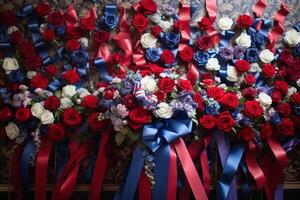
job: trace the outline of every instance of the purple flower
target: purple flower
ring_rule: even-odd
[[[244,48],[243,48],[239,46],[235,46],[233,52],[234,58],[241,58],[244,54]]]
[[[233,59],[233,55],[234,49],[230,46],[226,47],[221,48],[220,53],[220,55],[224,60],[228,61]]]

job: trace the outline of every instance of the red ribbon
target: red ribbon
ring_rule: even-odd
[[[181,1],[181,5],[179,13],[179,20],[180,20],[182,24],[181,35],[181,41],[187,43],[190,39],[190,6],[187,4],[182,0]]]
[[[77,141],[72,141],[70,145],[69,146],[70,153],[70,157],[60,177],[55,186],[52,197],[52,200],[60,200],[69,199],[75,187],[76,182],[78,174],[80,163],[80,162],[87,154],[90,147],[90,143],[86,143],[81,145],[76,142]]]
[[[77,14],[73,6],[71,5],[70,5],[65,13],[66,26],[67,25],[69,27],[74,27],[78,25],[78,19]]]
[[[183,170],[191,188],[193,193],[196,200],[208,200],[208,198],[206,194],[198,174],[196,169],[190,156],[188,151],[182,138],[180,138],[174,142],[174,146],[182,166]]]
[[[47,186],[47,170],[49,158],[52,148],[52,140],[47,136],[46,136],[42,139],[42,143],[41,146],[37,155],[36,162],[36,167],[35,184],[34,188],[35,192],[35,199],[42,200],[46,200],[47,198],[46,194],[47,194],[46,188]]]
[[[212,23],[213,24],[216,18],[217,12],[217,5],[216,0],[206,0],[205,3],[205,5],[207,13],[209,19]],[[206,30],[207,34],[211,37],[214,43],[215,44],[216,44],[220,41],[220,37],[219,34],[212,25],[211,27]]]
[[[97,14],[95,9],[92,5],[92,8],[91,6],[88,12],[87,11],[85,18],[91,18],[96,19],[97,18]]]
[[[200,155],[200,161],[202,170],[203,184],[204,188],[206,192],[206,194],[209,194],[210,190],[210,177],[208,161],[207,156],[206,149],[209,144],[210,144],[212,137],[212,135],[210,134],[204,137],[204,147],[201,152]]]
[[[279,38],[285,30],[284,27],[284,23],[283,25],[286,16],[289,14],[289,9],[287,5],[283,2],[281,2],[281,6],[280,8],[275,15],[274,18],[276,24],[273,28],[269,33],[268,38],[269,39],[268,41],[267,48],[273,51],[276,51],[273,49],[275,45]]]
[[[142,171],[141,174],[139,181],[138,187],[139,195],[139,199],[147,200],[151,200],[151,187],[150,182],[147,176],[146,176],[144,171]]]
[[[265,10],[267,4],[265,0],[258,0],[254,6],[252,8],[253,12],[256,17],[260,17],[264,11],[264,8]]]
[[[288,164],[288,158],[285,151],[279,143],[271,136],[266,139],[268,140],[266,140],[272,152],[281,168],[284,169]]]
[[[168,180],[168,187],[167,196],[167,200],[176,200],[177,192],[177,158],[176,153],[174,147],[174,145],[171,145],[170,148],[170,154],[169,167],[170,165]]]
[[[107,152],[109,137],[109,133],[103,133],[99,144],[98,150],[98,154],[95,165],[92,179],[90,192],[89,193],[89,199],[92,200],[96,199],[100,199],[101,195],[101,190],[107,166],[108,161],[107,158]]]
[[[130,33],[120,31],[116,36],[115,34],[112,38],[112,39],[124,52],[125,53],[123,61],[122,60],[121,65],[126,66],[128,66],[131,62],[131,57],[133,53],[132,47],[132,43]]]
[[[246,154],[245,156],[245,160],[249,171],[252,176],[254,179],[256,183],[257,188],[261,188],[265,183],[266,179],[263,172],[258,163],[256,159],[256,150],[253,150],[249,149]]]
[[[20,200],[22,197],[21,178],[21,160],[24,147],[24,145],[21,145],[14,149],[14,150],[11,157],[11,164],[10,162],[11,168],[11,177],[12,187],[13,185],[16,200]]]

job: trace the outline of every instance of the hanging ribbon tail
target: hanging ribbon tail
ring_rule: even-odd
[[[128,173],[126,179],[124,183],[118,191],[114,198],[114,200],[121,200],[125,199],[129,200],[133,200],[138,183],[139,177],[142,171],[144,164],[144,159],[141,148],[138,145],[133,155],[133,159],[130,165]]]
[[[254,150],[249,150],[245,155],[245,159],[248,169],[250,173],[254,179],[256,183],[256,185],[258,189],[262,187],[265,183],[266,179],[262,170],[257,162],[256,157],[256,151]]]
[[[126,9],[124,7],[120,6],[118,6],[118,7],[120,14],[120,31],[123,32],[130,33],[130,29],[128,25],[128,23],[126,17]]]
[[[89,194],[89,199],[92,200],[96,199],[100,199],[101,194],[101,190],[108,162],[106,153],[107,153],[108,144],[109,138],[109,133],[103,133],[99,144],[98,151],[98,155],[96,161],[96,163],[94,169],[93,176],[91,184],[91,188]]]
[[[76,27],[78,24],[78,17],[76,12],[73,6],[74,5],[70,5],[67,10],[65,14],[65,18],[67,27]]]
[[[171,145],[170,152],[170,157],[169,164],[170,168],[169,170],[168,187],[167,196],[167,200],[176,200],[177,192],[177,158],[176,153],[174,147],[174,145]]]
[[[210,20],[211,20],[213,23],[217,15],[217,4],[216,0],[206,0],[205,3],[206,10]]]
[[[34,139],[30,137],[29,139],[28,139],[23,152],[21,162],[21,179],[24,187],[27,188],[28,188],[30,184],[29,181],[29,174],[30,162],[32,154],[33,153],[35,149],[35,145],[33,140]]]
[[[252,8],[253,12],[256,17],[261,17],[263,12],[267,5],[267,2],[264,0],[258,0],[254,6]]]
[[[262,168],[266,178],[266,181],[263,187],[264,187],[264,189],[266,196],[268,200],[274,200],[274,189],[275,189],[272,183],[273,182],[272,179],[274,178],[271,170],[273,166],[272,159],[272,155],[271,153],[267,153],[269,154],[264,155],[263,160],[263,164]]]
[[[176,150],[178,156],[182,167],[186,177],[189,183],[195,198],[195,199],[200,200],[208,200],[208,198],[206,194],[198,174],[196,169],[190,156],[182,138],[180,138],[174,142],[174,146]]]
[[[22,196],[22,186],[20,176],[21,178],[20,168],[21,170],[21,163],[22,153],[24,149],[24,147],[25,146],[21,145],[14,149],[13,153],[11,157],[11,177],[12,187],[13,185],[16,200],[21,200]]]
[[[151,185],[149,180],[147,176],[146,176],[144,171],[142,171],[139,181],[138,186],[139,195],[139,199],[147,200],[151,200]]]
[[[44,200],[48,199],[47,198],[46,193],[47,195],[47,170],[49,158],[52,148],[52,143],[51,139],[47,136],[44,136],[46,137],[42,139],[42,144],[37,155],[36,164],[35,187],[34,185],[35,197],[35,199]]]
[[[199,71],[195,65],[196,64],[190,63],[188,64],[187,79],[191,81],[192,85],[193,85],[198,81],[200,76]]]
[[[267,138],[267,142],[272,152],[281,168],[284,169],[288,164],[288,158],[285,151],[279,143],[278,143],[272,136]]]
[[[212,135],[210,134],[204,137],[204,147],[201,152],[200,155],[200,160],[202,172],[203,181],[203,185],[207,195],[210,191],[210,178],[209,165],[207,157],[207,153],[206,150],[211,141],[212,137]]]
[[[179,12],[179,20],[180,20],[182,24],[181,37],[181,41],[185,43],[188,43],[190,39],[190,18],[191,20],[190,13],[190,5],[186,4],[183,0],[181,0],[181,6]]]
[[[229,155],[225,165],[223,169],[223,172],[221,177],[217,185],[217,195],[220,199],[225,200],[226,200],[227,197],[229,193],[230,185],[235,176],[236,172],[242,157],[244,151],[244,147],[242,143],[237,143],[232,149]]]

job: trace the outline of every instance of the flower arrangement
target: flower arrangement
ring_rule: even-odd
[[[22,167],[21,176],[25,186],[29,185],[28,170],[30,164],[36,164],[36,184],[35,198],[45,199],[46,180],[41,172],[47,173],[47,166],[52,144],[67,139],[70,145],[64,147],[69,151],[69,158],[62,168],[53,192],[53,199],[69,198],[74,187],[80,162],[90,150],[91,142],[101,137],[91,185],[90,199],[98,199],[108,159],[106,153],[109,138],[113,138],[118,145],[132,145],[136,147],[127,176],[115,199],[133,199],[138,183],[140,195],[152,196],[157,199],[176,198],[177,184],[177,171],[183,171],[185,182],[179,193],[180,198],[189,198],[189,184],[196,199],[206,199],[210,189],[209,164],[206,149],[212,148],[210,144],[217,144],[223,171],[217,186],[217,193],[221,199],[236,198],[235,174],[239,165],[243,165],[245,177],[250,174],[258,189],[264,187],[268,199],[273,199],[276,186],[281,184],[281,179],[270,182],[269,178],[276,173],[282,174],[288,162],[286,152],[296,145],[300,119],[300,24],[284,33],[283,22],[289,11],[284,2],[276,14],[274,27],[270,20],[259,18],[267,4],[261,0],[253,7],[254,17],[243,13],[234,21],[228,17],[219,18],[215,29],[214,23],[216,16],[216,1],[206,1],[207,15],[195,24],[190,24],[190,7],[185,1],[180,3],[179,13],[158,13],[156,3],[151,0],[141,0],[129,9],[113,4],[106,4],[101,14],[93,7],[80,19],[71,5],[65,12],[51,9],[49,4],[42,2],[36,5],[26,4],[15,14],[11,9],[1,13],[0,42],[0,54],[3,78],[0,85],[0,109],[1,131],[14,145],[12,159],[22,158],[15,167],[14,174]],[[193,163],[199,153],[202,172],[202,182]],[[17,180],[13,181],[17,197],[21,197]],[[283,46],[276,48],[275,44],[283,33]],[[276,169],[273,174],[266,171],[273,162]],[[262,168],[257,160],[257,152],[261,152]]]

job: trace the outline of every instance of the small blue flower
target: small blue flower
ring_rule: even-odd
[[[118,18],[117,15],[110,13],[104,13],[104,14],[101,19],[102,19],[103,24],[105,28],[109,31],[110,31],[116,27],[118,22]]]
[[[280,116],[279,116],[278,112],[275,112],[271,117],[270,121],[271,123],[276,125],[280,124],[281,120]]]
[[[125,95],[130,94],[133,90],[133,86],[130,82],[126,81],[124,81],[124,83],[122,87],[121,86],[120,91],[121,95]]]
[[[246,48],[245,57],[245,58],[248,62],[253,63],[257,61],[258,59],[258,55],[259,53],[257,48],[248,48],[247,50]]]
[[[215,102],[209,105],[206,105],[204,111],[206,114],[215,115],[219,114],[220,106],[218,102]]]
[[[72,60],[79,66],[85,66],[89,60],[88,53],[85,51],[81,49],[80,50],[74,51],[71,55]]]
[[[206,64],[208,59],[209,59],[209,54],[206,52],[197,51],[194,56],[194,60],[198,66],[202,66]]]
[[[155,48],[148,48],[147,50],[146,48],[146,53],[145,57],[150,61],[153,62],[157,62],[160,58],[160,53],[159,49]]]
[[[66,27],[62,25],[61,26],[57,26],[55,29],[56,34],[59,36],[63,36],[64,35],[66,31]]]
[[[20,83],[24,80],[26,76],[25,72],[19,69],[17,70],[12,70],[8,75],[8,81],[12,83]]]
[[[161,39],[162,43],[169,49],[173,49],[177,47],[180,41],[180,35],[179,33],[171,32],[166,32],[168,33],[163,33]]]

